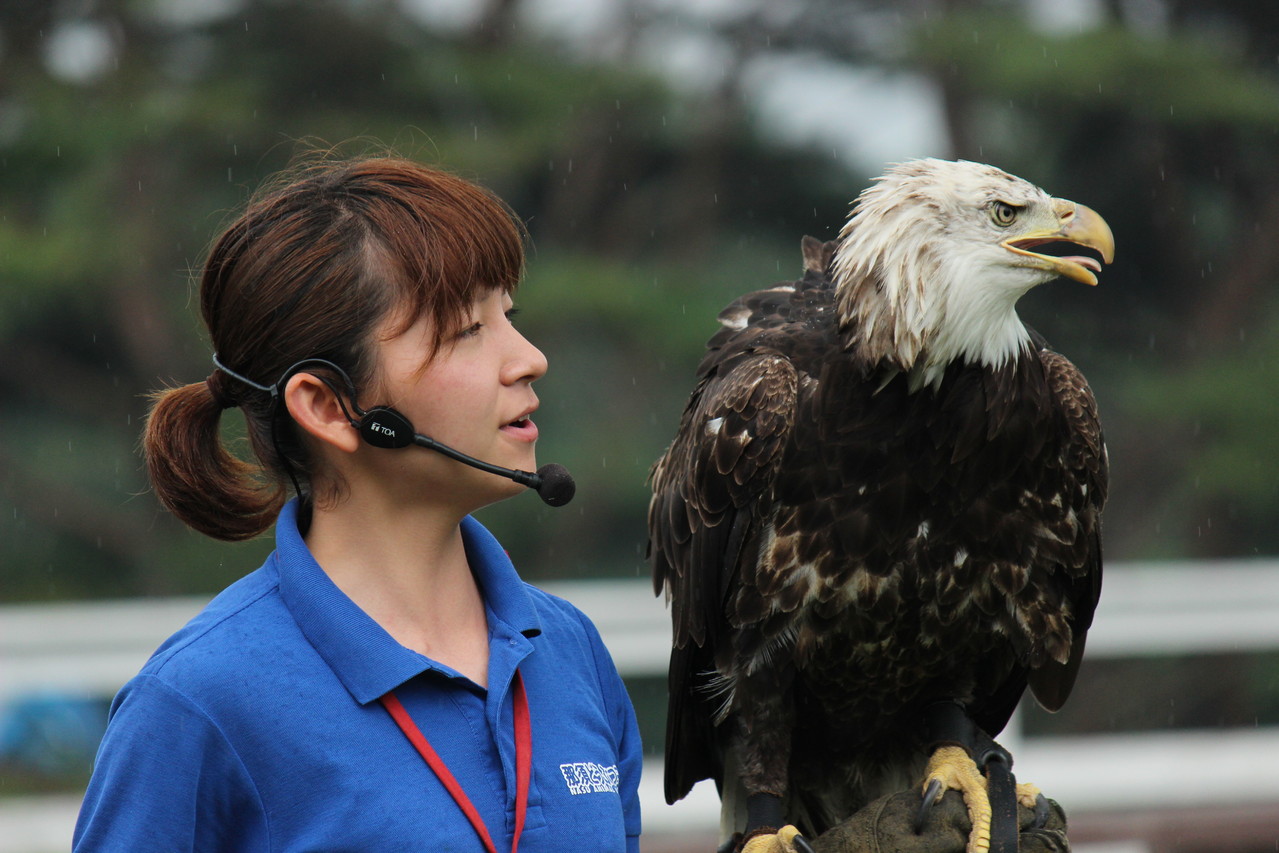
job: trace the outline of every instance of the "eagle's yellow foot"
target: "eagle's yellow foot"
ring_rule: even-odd
[[[741,853],[813,853],[813,849],[793,825],[787,825],[778,829],[775,833],[770,831],[755,835],[746,840],[741,849]]]
[[[1045,825],[1050,815],[1050,807],[1048,801],[1037,786],[1032,783],[1018,783],[1015,787],[1017,802],[1033,812],[1034,818],[1031,827],[1038,829]]]
[[[1034,810],[1039,806],[1042,793],[1040,789],[1032,783],[1018,783],[1016,786],[1016,795],[1018,803],[1029,809]]]
[[[923,784],[925,801],[920,817],[947,789],[960,791],[970,818],[972,827],[966,849],[967,853],[986,853],[990,850],[992,810],[987,790],[986,779],[981,774],[976,764],[963,748],[951,746],[946,746],[935,750],[928,763]]]

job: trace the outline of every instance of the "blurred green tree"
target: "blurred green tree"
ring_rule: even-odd
[[[381,144],[475,177],[504,196],[529,223],[534,269],[523,293],[530,335],[548,351],[555,369],[543,385],[544,457],[564,460],[578,476],[581,498],[552,522],[528,502],[493,511],[493,522],[533,576],[639,571],[646,473],[679,409],[688,372],[721,304],[762,265],[779,279],[798,266],[798,246],[788,247],[785,273],[755,216],[811,218],[817,203],[833,223],[843,202],[828,190],[822,163],[762,146],[738,120],[713,145],[724,183],[700,180],[689,159],[707,163],[695,106],[638,69],[577,62],[536,40],[487,37],[514,4],[496,4],[471,33],[440,35],[404,14],[398,3],[267,1],[220,4],[190,20],[173,17],[184,5],[116,0],[62,9],[39,3],[5,4],[0,19],[7,49],[0,57],[0,370],[0,540],[0,590],[4,600],[213,591],[257,564],[271,543],[219,546],[183,530],[149,498],[135,449],[148,391],[166,383],[199,381],[212,369],[191,301],[192,272],[221,224],[265,175],[285,165],[296,150],[337,141],[346,153],[379,152]]]
[[[191,302],[191,278],[212,235],[259,181],[307,145],[345,142],[344,151],[377,150],[377,141],[476,178],[505,197],[528,223],[533,245],[522,320],[553,366],[541,384],[542,459],[563,461],[579,479],[579,499],[559,512],[526,498],[484,512],[531,577],[647,573],[642,552],[647,469],[671,435],[716,311],[736,294],[798,273],[800,236],[834,237],[850,200],[880,167],[765,141],[747,83],[777,56],[819,60],[832,67],[927,77],[939,93],[954,150],[934,153],[990,161],[1101,210],[1115,228],[1121,254],[1096,291],[1041,288],[1022,313],[1086,371],[1096,387],[1109,432],[1116,483],[1107,525],[1111,557],[1277,551],[1275,457],[1264,438],[1273,419],[1273,285],[1279,265],[1278,11],[1265,4],[1200,0],[1100,4],[1101,18],[1080,29],[1047,29],[1015,0],[866,0],[744,5],[738,14],[698,16],[685,8],[620,0],[609,39],[554,37],[527,24],[525,2],[493,0],[464,22],[432,21],[398,0],[103,0],[74,4],[13,0],[0,7],[0,599],[211,592],[256,565],[271,543],[219,546],[180,529],[148,496],[135,449],[148,389],[203,378],[211,367]],[[673,88],[643,65],[644,44],[676,32],[713,44],[715,74]]]

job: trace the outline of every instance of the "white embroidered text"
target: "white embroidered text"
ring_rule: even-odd
[[[617,793],[619,789],[619,773],[616,765],[602,766],[589,761],[561,764],[560,769],[566,781],[570,793],[574,795],[589,793]]]

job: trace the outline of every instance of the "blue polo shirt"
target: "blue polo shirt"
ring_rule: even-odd
[[[162,646],[116,698],[74,835],[75,851],[484,851],[474,828],[377,699],[392,689],[472,800],[501,853],[509,852],[516,810],[512,685],[517,666],[526,686],[533,734],[532,778],[520,853],[638,851],[641,748],[632,705],[593,624],[571,604],[523,583],[497,540],[469,516],[461,525],[466,552],[486,604],[490,647],[487,691],[452,669],[400,645],[335,586],[315,562],[297,529],[297,502],[291,502],[277,522],[277,549],[258,570],[229,587]]]

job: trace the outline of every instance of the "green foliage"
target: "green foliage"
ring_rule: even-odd
[[[539,391],[540,457],[570,466],[583,497],[560,512],[523,497],[485,512],[529,576],[642,574],[647,470],[673,434],[716,313],[737,294],[799,274],[801,235],[831,239],[862,184],[826,153],[775,149],[761,140],[739,87],[697,95],[674,91],[627,62],[586,62],[524,31],[439,33],[406,17],[395,2],[248,0],[231,13],[184,25],[164,20],[157,3],[8,4],[0,13],[0,320],[0,598],[5,600],[214,591],[260,562],[271,541],[232,546],[203,541],[157,510],[135,452],[148,390],[207,376],[209,351],[192,304],[191,274],[213,236],[259,182],[304,148],[338,143],[346,154],[390,148],[480,180],[503,196],[527,223],[532,247],[521,322],[552,363]],[[1107,529],[1111,556],[1242,553],[1279,547],[1265,523],[1275,510],[1273,419],[1274,320],[1259,307],[1277,277],[1268,235],[1279,229],[1278,73],[1264,47],[1278,26],[1263,11],[1233,12],[1250,46],[1243,56],[1175,20],[1166,35],[1139,34],[1115,22],[1077,34],[1045,35],[1030,28],[1009,4],[978,4],[974,12],[893,18],[915,34],[901,67],[934,77],[947,99],[958,155],[995,163],[1102,211],[1116,232],[1120,257],[1095,290],[1056,284],[1028,297],[1022,313],[1090,375],[1101,403],[1117,471]],[[55,78],[42,57],[47,38],[68,20],[102,24],[117,52],[99,76],[77,84]],[[773,50],[821,50],[842,61],[839,17],[830,31],[775,39]],[[755,40],[725,41],[746,56]]]
[[[209,241],[258,182],[303,149],[339,143],[338,154],[378,153],[385,147],[450,168],[493,187],[528,221],[532,242],[530,277],[521,296],[531,337],[545,345],[555,367],[542,384],[543,458],[566,461],[577,475],[584,497],[573,509],[529,525],[529,500],[493,509],[494,522],[529,575],[596,574],[639,565],[647,469],[673,431],[697,358],[720,307],[741,290],[771,281],[781,264],[754,212],[840,206],[830,193],[800,193],[778,206],[769,194],[824,180],[800,155],[773,153],[732,124],[710,147],[699,136],[695,103],[676,97],[652,77],[621,65],[580,64],[535,41],[516,41],[499,49],[429,32],[383,4],[378,15],[354,3],[245,3],[241,13],[191,26],[158,25],[146,4],[115,6],[112,25],[124,38],[116,66],[83,85],[50,77],[37,51],[3,55],[7,116],[17,116],[18,132],[0,139],[0,383],[7,404],[0,420],[0,589],[5,600],[214,591],[261,562],[271,539],[236,547],[202,540],[163,515],[148,492],[136,449],[148,391],[163,385],[199,381],[212,369],[192,302],[191,275]],[[691,147],[699,164],[752,176],[737,187],[709,186],[686,169]],[[38,26],[13,10],[0,18],[14,33]],[[798,270],[797,233],[786,248],[786,278]]]
[[[1279,422],[1279,358],[1279,338],[1272,329],[1259,340],[1246,339],[1174,371],[1127,371],[1123,384],[1125,394],[1120,410],[1124,421],[1148,425],[1143,439],[1157,447],[1176,448],[1181,457],[1176,479],[1165,487],[1142,490],[1142,497],[1154,512],[1183,521],[1160,525],[1157,538],[1146,545],[1152,553],[1169,557],[1198,552],[1214,553],[1230,546],[1221,539],[1239,536],[1253,554],[1279,551],[1279,537],[1274,522],[1274,509],[1279,503],[1279,433],[1267,426]]]
[[[1147,36],[1115,23],[1069,35],[1040,34],[1017,16],[981,10],[947,17],[919,28],[914,56],[928,65],[962,75],[964,84],[979,92],[1090,111],[1120,110],[1133,117],[1156,124],[1184,127],[1215,125],[1274,128],[1279,121],[1279,80],[1250,68],[1238,45],[1210,42],[1191,33],[1174,33],[1167,37]]]

